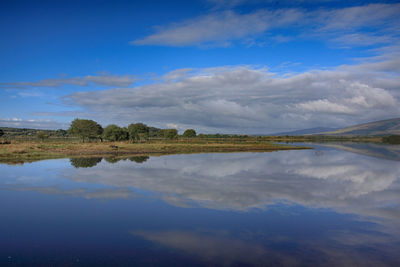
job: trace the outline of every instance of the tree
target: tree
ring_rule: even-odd
[[[101,136],[103,132],[103,128],[96,122],[92,120],[82,119],[78,119],[73,120],[68,131],[71,134],[82,138],[83,143],[85,140],[85,138],[88,139],[100,138],[101,140]]]
[[[63,137],[67,135],[67,131],[62,129],[57,129],[55,134],[57,135],[55,136]]]
[[[129,138],[134,141],[142,140],[146,140],[149,136],[149,127],[146,125],[142,123],[134,123],[136,124],[131,124],[128,126]]]
[[[39,140],[44,141],[44,139],[50,138],[49,137],[49,136],[46,132],[42,131],[38,131],[36,135],[38,139],[41,139]]]
[[[122,128],[114,124],[111,124],[104,128],[103,135],[104,139],[108,140],[109,141],[117,141],[128,140],[129,136],[129,134],[126,128]]]
[[[167,139],[173,139],[178,137],[178,131],[175,129],[162,129],[161,131],[160,129],[159,136],[164,138]]]
[[[4,132],[1,128],[0,131],[0,137],[4,135]]]
[[[183,137],[187,138],[191,138],[196,137],[196,131],[193,129],[188,129],[183,133]]]

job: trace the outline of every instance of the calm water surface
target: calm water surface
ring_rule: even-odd
[[[15,166],[0,164],[0,265],[46,266],[51,265],[76,266],[98,265],[111,266],[166,265],[181,266],[213,265],[310,266],[400,266],[400,148],[396,147],[369,145],[332,145],[316,146],[314,150],[249,153],[179,155],[156,157],[135,157],[119,160],[113,158],[71,159],[49,160]]]

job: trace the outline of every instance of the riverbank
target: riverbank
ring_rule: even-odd
[[[32,142],[14,141],[9,144],[4,144],[0,146],[0,163],[7,163],[14,164],[54,158],[79,157],[114,155],[173,154],[196,153],[240,152],[268,152],[282,150],[305,149],[309,149],[309,147],[278,144],[263,142],[255,143],[211,143],[140,143],[116,142],[96,142],[90,143],[68,142]]]

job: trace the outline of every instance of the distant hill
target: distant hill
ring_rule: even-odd
[[[284,135],[293,136],[304,135],[315,134],[323,132],[338,130],[336,128],[318,127],[314,127],[316,128],[303,129],[294,131],[284,132],[273,134],[270,135],[275,136],[286,136]]]
[[[36,136],[39,131],[44,132],[49,135],[60,136],[64,136],[67,134],[66,131],[61,129],[57,130],[48,130],[40,129],[22,128],[4,127],[0,127],[0,128],[4,133],[6,137],[28,136]]]
[[[396,135],[400,135],[400,118],[394,118],[396,119],[391,119],[378,121],[357,125],[344,128],[332,131],[326,131],[314,134],[323,135],[346,135],[351,136],[360,135],[379,136]]]

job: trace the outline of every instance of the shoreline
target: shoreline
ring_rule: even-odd
[[[245,152],[270,152],[284,150],[312,149],[311,147],[303,146],[296,146],[283,144],[267,143],[209,143],[205,144],[201,143],[139,143],[117,142],[78,143],[73,142],[39,143],[41,142],[13,142],[10,144],[4,144],[0,146],[0,163],[16,164],[20,164],[48,159],[104,156],[153,155],[185,154],[202,153],[222,153]]]

